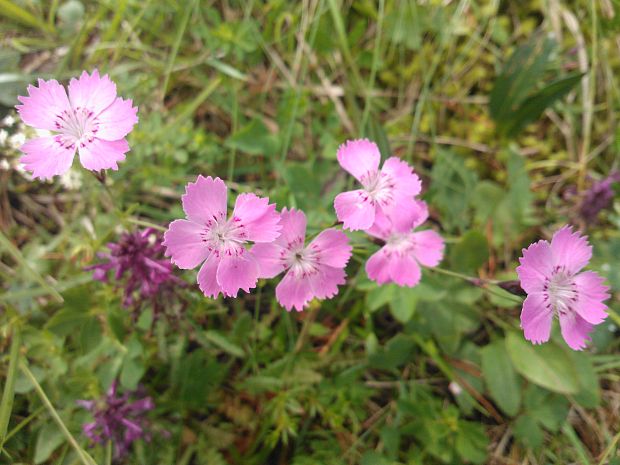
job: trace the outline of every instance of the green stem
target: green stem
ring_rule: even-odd
[[[58,425],[68,441],[75,450],[79,457],[83,465],[97,465],[93,458],[81,448],[77,441],[68,429],[62,420],[59,415],[35,377],[26,365],[20,361],[19,365],[21,370],[33,385],[42,402],[48,410],[52,417]]]

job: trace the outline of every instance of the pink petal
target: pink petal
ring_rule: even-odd
[[[297,311],[301,311],[313,297],[311,285],[309,279],[305,279],[296,276],[293,272],[289,270],[284,277],[276,287],[276,299],[287,311],[291,311],[294,307]]]
[[[238,290],[241,289],[250,293],[250,289],[255,287],[260,273],[259,263],[254,259],[251,253],[246,252],[239,255],[225,256],[221,259],[217,272],[217,282],[225,295],[228,297],[237,297]]]
[[[611,297],[608,292],[609,288],[603,284],[604,279],[595,272],[591,271],[585,271],[575,276],[574,279],[577,289],[578,300],[574,308],[583,319],[589,323],[594,325],[602,323],[607,316],[607,307],[603,302]]]
[[[574,350],[581,350],[585,348],[590,339],[589,335],[593,328],[593,325],[589,323],[576,313],[568,313],[566,314],[560,314],[559,316],[561,331],[563,337],[569,347]]]
[[[334,297],[338,292],[338,285],[344,285],[346,282],[346,272],[341,268],[335,268],[331,266],[322,266],[318,272],[308,277],[312,291],[312,296],[319,299],[325,299]]]
[[[97,171],[107,169],[118,170],[118,162],[125,160],[125,153],[129,151],[129,147],[125,139],[110,141],[96,138],[89,144],[78,147],[80,161],[83,167],[93,171]]]
[[[237,197],[233,214],[233,218],[243,227],[244,233],[242,239],[257,242],[272,242],[279,236],[282,228],[280,224],[280,216],[276,210],[275,204],[269,204],[269,199],[259,197],[252,193],[244,193]]]
[[[99,122],[97,137],[107,140],[112,141],[124,138],[133,128],[138,121],[137,113],[138,109],[134,107],[131,100],[124,100],[121,98],[116,98],[113,103],[101,112],[97,118]]]
[[[386,217],[390,225],[389,229],[390,233],[395,232],[407,232],[423,223],[428,217],[428,208],[426,202],[395,194],[394,200],[388,205],[377,209],[375,220],[375,224],[385,222],[381,217]]]
[[[550,277],[553,270],[553,256],[550,245],[547,241],[542,240],[532,244],[526,249],[522,249],[523,257],[519,258],[520,264],[516,269],[520,282],[521,286],[528,294],[534,292],[542,291],[544,283],[546,277]]]
[[[409,255],[392,254],[389,261],[388,268],[391,280],[400,286],[414,287],[418,284],[421,278],[421,271],[419,266],[413,256]]]
[[[376,173],[378,170],[381,154],[376,144],[366,139],[350,140],[340,146],[337,153],[337,157],[341,167],[347,171],[359,181],[363,178]]]
[[[382,172],[390,175],[395,182],[394,190],[403,195],[411,197],[418,195],[421,191],[422,184],[420,179],[413,171],[412,167],[406,162],[397,157],[391,157],[385,161],[381,170]]]
[[[415,245],[413,253],[416,260],[421,264],[425,266],[432,267],[437,266],[441,261],[443,257],[444,245],[444,240],[438,233],[432,230],[426,230],[424,231],[416,232],[412,233],[413,240]]]
[[[337,268],[344,268],[351,256],[352,248],[349,244],[349,240],[344,232],[331,228],[323,231],[309,244],[308,248],[315,250],[319,253],[319,263]]]
[[[24,123],[35,128],[49,130],[58,130],[55,123],[58,115],[62,114],[65,111],[71,111],[71,107],[64,88],[54,79],[46,81],[38,79],[38,87],[28,85],[28,97],[20,96],[17,99],[23,104],[16,107]]]
[[[30,172],[34,178],[44,179],[63,174],[70,169],[75,153],[75,147],[71,148],[65,148],[52,137],[40,137],[28,141],[19,149],[26,154],[20,158],[20,162],[24,164],[25,169]]]
[[[365,230],[365,233],[369,235],[380,239],[385,241],[391,234],[394,227],[391,219],[378,207],[375,211],[375,217],[373,225],[368,229]]]
[[[185,193],[182,197],[183,208],[188,218],[192,221],[205,225],[210,225],[214,219],[222,219],[226,217],[227,207],[227,188],[223,181],[219,178],[205,177],[199,175],[194,183],[188,183],[186,187]]]
[[[200,289],[206,297],[217,298],[221,290],[217,280],[217,272],[219,264],[219,260],[212,254],[204,263],[200,269],[197,276],[197,280]]]
[[[98,70],[95,69],[90,76],[85,70],[78,79],[72,78],[68,87],[70,101],[73,109],[84,108],[93,112],[94,116],[98,115],[109,106],[113,103],[116,97],[116,85],[110,79],[107,74],[100,78]]]
[[[334,201],[334,206],[338,220],[344,223],[342,228],[352,230],[362,230],[369,229],[373,224],[375,220],[375,207],[369,199],[365,191],[361,190],[356,190],[338,194]]]
[[[304,212],[296,209],[287,210],[285,206],[280,215],[281,235],[277,238],[277,242],[285,246],[293,243],[304,244],[305,240],[306,228],[307,221]]]
[[[175,220],[170,225],[164,236],[163,244],[166,248],[165,256],[171,257],[171,261],[177,266],[182,269],[190,269],[194,268],[205,260],[210,252],[201,239],[201,234],[204,230],[204,226],[198,224],[187,220]]]
[[[390,256],[386,251],[384,247],[370,257],[367,261],[365,267],[366,272],[369,278],[379,284],[384,284],[391,281],[389,270],[389,264]]]
[[[553,236],[551,243],[551,250],[553,254],[555,265],[564,267],[566,271],[572,274],[577,272],[587,265],[591,258],[592,254],[592,247],[588,244],[587,237],[581,236],[579,232],[573,233],[571,226],[565,226],[556,232]]]
[[[284,271],[287,267],[285,262],[280,257],[284,250],[284,248],[275,242],[271,243],[261,243],[253,245],[251,252],[259,264],[260,272],[259,278],[272,278]]]
[[[539,344],[549,340],[553,316],[553,312],[551,308],[546,305],[542,293],[533,293],[528,295],[523,304],[521,315],[521,326],[524,331],[524,335],[525,339],[530,341],[535,344]]]

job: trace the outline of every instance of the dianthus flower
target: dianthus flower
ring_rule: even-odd
[[[584,349],[594,325],[600,324],[607,317],[607,307],[603,302],[609,298],[608,287],[603,284],[603,278],[593,271],[580,271],[591,261],[592,249],[586,238],[577,233],[573,233],[570,227],[566,226],[554,233],[551,243],[542,239],[523,250],[523,255],[516,270],[522,287],[527,294],[521,313],[521,324],[526,339],[538,345],[549,340],[553,317],[558,316],[562,335],[569,347],[575,350]]]
[[[367,233],[385,242],[384,246],[377,252],[370,257],[366,264],[366,271],[370,279],[380,284],[392,282],[402,286],[412,287],[417,285],[421,278],[421,270],[420,265],[431,267],[437,266],[443,258],[444,242],[441,236],[434,230],[412,231],[428,219],[428,209],[424,201],[416,201],[416,209],[410,215],[397,215],[391,218],[386,218],[377,223]]]
[[[282,234],[272,243],[255,244],[251,249],[260,266],[260,278],[272,278],[284,271],[285,275],[276,288],[276,297],[279,303],[289,311],[294,308],[300,312],[314,298],[323,299],[332,297],[338,293],[338,285],[344,284],[346,275],[344,269],[351,255],[352,249],[345,234],[341,231],[332,228],[324,230],[306,246],[305,242],[306,228],[306,216],[302,211],[291,209],[290,211],[285,208],[281,213]]]
[[[78,79],[72,78],[68,86],[68,95],[63,86],[53,79],[48,81],[39,79],[38,87],[28,86],[28,97],[19,96],[18,100],[23,104],[16,107],[24,123],[36,129],[50,131],[51,135],[31,139],[21,146],[21,151],[26,154],[20,160],[33,177],[43,179],[62,174],[69,170],[77,149],[82,166],[88,170],[118,169],[117,162],[124,160],[129,147],[125,138],[137,122],[137,107],[132,107],[132,101],[117,97],[116,86],[106,74],[102,78],[95,69],[90,76],[85,70]]]
[[[164,236],[165,252],[180,269],[192,269],[202,263],[197,279],[200,288],[206,296],[216,298],[220,292],[229,297],[236,297],[240,288],[247,292],[256,285],[260,272],[259,265],[252,251],[245,247],[249,242],[260,243],[274,241],[280,234],[279,215],[276,211],[275,204],[269,204],[269,199],[259,197],[252,193],[243,193],[237,197],[232,216],[227,220],[227,187],[221,179],[217,178],[198,176],[196,183],[188,183],[182,202],[187,219],[173,221]]]
[[[379,171],[380,153],[376,144],[366,139],[348,141],[339,148],[337,157],[341,167],[351,174],[361,183],[363,188],[342,193],[336,196],[334,206],[338,220],[343,222],[343,228],[351,230],[366,230],[372,227],[381,216],[408,215],[415,211],[417,207],[413,197],[421,192],[421,181],[408,164],[397,157],[391,157],[384,162],[383,167]]]
[[[151,228],[140,231],[122,233],[118,241],[106,244],[110,253],[98,253],[97,256],[104,262],[85,268],[89,270],[94,270],[93,279],[103,282],[108,282],[108,272],[113,271],[114,284],[118,287],[124,287],[123,305],[126,307],[139,306],[142,302],[147,300],[152,302],[156,315],[163,300],[173,294],[176,287],[185,283],[173,274],[173,267],[169,260],[164,257],[164,250],[161,234]]]
[[[95,444],[105,445],[110,440],[114,447],[114,458],[118,460],[127,454],[132,443],[139,439],[150,441],[151,436],[148,430],[149,424],[145,414],[155,407],[152,398],[144,395],[140,390],[133,392],[127,392],[121,396],[117,396],[117,381],[115,380],[104,397],[98,400],[78,400],[78,404],[91,412],[94,417],[94,421],[83,425],[83,433]]]

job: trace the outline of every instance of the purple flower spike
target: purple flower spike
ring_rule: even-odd
[[[117,396],[117,381],[115,380],[110,387],[105,397],[97,401],[87,400],[76,401],[78,405],[90,411],[94,417],[94,421],[83,425],[83,433],[95,444],[105,445],[110,440],[114,447],[114,459],[118,460],[127,454],[132,443],[140,438],[150,442],[149,422],[146,418],[145,413],[153,409],[154,405],[152,398],[144,395],[140,387],[137,391],[125,393],[121,396]]]
[[[93,279],[103,282],[108,282],[108,272],[112,271],[116,287],[124,286],[123,307],[138,309],[145,300],[152,302],[156,314],[162,305],[162,300],[173,295],[177,286],[184,286],[185,282],[176,277],[173,273],[173,266],[163,255],[164,251],[161,234],[151,228],[131,233],[123,233],[117,243],[108,243],[109,253],[98,253],[97,256],[104,262],[85,268],[93,271]]]
[[[590,188],[585,193],[581,202],[579,209],[580,216],[589,223],[594,222],[601,211],[610,207],[614,197],[613,183],[620,182],[620,171],[614,171],[607,177],[599,181],[593,182]]]

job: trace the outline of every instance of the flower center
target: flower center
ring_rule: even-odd
[[[394,181],[390,175],[380,172],[373,173],[369,173],[362,178],[361,182],[369,196],[371,200],[383,206],[391,202],[394,185]]]
[[[202,239],[209,251],[219,258],[223,256],[235,256],[242,255],[245,251],[244,243],[247,242],[247,233],[239,218],[234,217],[227,221],[224,217],[218,219],[214,218],[207,223],[205,229],[201,234]]]
[[[318,271],[319,265],[318,249],[315,244],[304,248],[304,242],[302,238],[297,238],[289,243],[285,249],[283,249],[280,259],[284,269],[290,268],[296,277],[305,277],[313,274]]]
[[[576,285],[572,276],[559,267],[556,267],[553,272],[550,278],[546,278],[544,286],[545,300],[546,304],[551,306],[554,312],[559,315],[564,315],[573,312],[572,306],[577,302],[577,294]]]
[[[66,149],[75,149],[77,144],[82,148],[87,144],[92,143],[99,129],[99,122],[92,111],[85,108],[77,107],[76,109],[64,110],[56,117],[55,126],[59,134],[55,136],[55,140]]]
[[[386,250],[387,250],[393,253],[403,254],[413,247],[413,243],[410,234],[406,233],[398,234],[400,233],[393,233],[387,238],[386,243]]]

